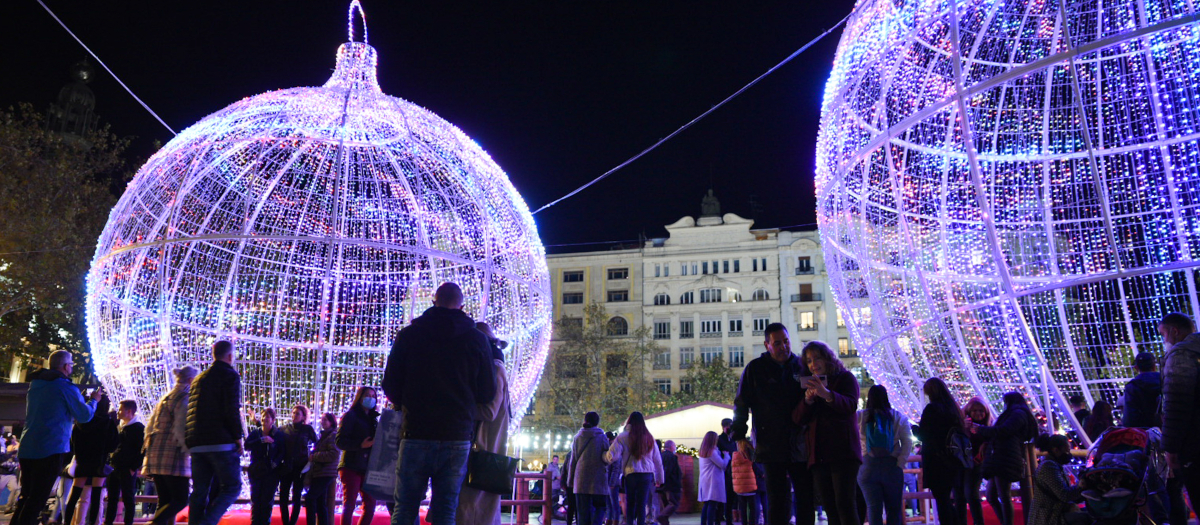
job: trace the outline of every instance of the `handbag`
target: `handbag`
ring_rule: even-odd
[[[520,459],[514,458],[480,449],[475,442],[475,437],[478,433],[478,425],[472,439],[472,446],[469,452],[467,474],[465,482],[465,486],[478,490],[503,496],[512,494],[515,476],[520,464]]]

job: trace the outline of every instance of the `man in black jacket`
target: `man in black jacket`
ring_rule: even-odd
[[[805,395],[800,378],[809,374],[801,359],[791,351],[787,329],[782,323],[771,323],[764,332],[767,351],[747,364],[742,375],[735,401],[732,436],[735,441],[747,439],[748,421],[751,411],[754,417],[755,460],[763,465],[765,471],[768,514],[767,525],[787,525],[794,507],[797,525],[812,525],[815,519],[813,498],[814,486],[807,465],[808,453],[799,427],[793,423],[791,415],[793,409]],[[793,490],[797,501],[790,501]]]
[[[185,442],[191,454],[193,487],[189,502],[189,525],[217,525],[230,505],[236,501],[241,489],[241,468],[240,461],[243,450],[244,429],[241,410],[242,390],[240,377],[232,365],[234,349],[229,341],[218,341],[212,347],[213,361],[210,367],[194,379],[190,392],[185,431]],[[214,480],[218,486],[217,494],[210,502],[209,493]]]
[[[432,485],[429,521],[441,525],[454,525],[459,493],[465,476],[467,459],[477,414],[476,405],[490,402],[496,393],[490,344],[484,334],[475,329],[475,322],[462,311],[463,292],[455,283],[444,283],[436,292],[433,305],[397,335],[388,360],[382,385],[387,397],[404,413],[397,473],[394,523],[414,523],[427,486]]]
[[[659,494],[661,501],[661,507],[655,519],[659,525],[670,525],[670,518],[676,510],[681,500],[682,490],[682,475],[678,460],[676,444],[673,440],[667,440],[664,444],[661,454],[664,474],[663,484],[659,487]]]
[[[132,525],[134,517],[134,493],[136,473],[142,466],[144,456],[142,452],[145,425],[137,419],[137,403],[133,400],[124,400],[119,403],[118,417],[121,422],[117,448],[112,452],[110,461],[113,471],[106,480],[107,502],[104,525],[113,525],[116,518],[118,502],[124,502],[124,525]]]

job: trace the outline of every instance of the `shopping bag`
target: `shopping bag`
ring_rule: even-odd
[[[396,473],[401,433],[402,413],[388,409],[383,409],[377,427],[375,438],[368,461],[368,469],[362,487],[362,491],[376,499],[390,501],[394,496],[397,479]]]

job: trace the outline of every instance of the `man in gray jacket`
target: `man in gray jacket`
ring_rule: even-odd
[[[1164,369],[1163,404],[1162,412],[1163,422],[1162,433],[1168,464],[1187,490],[1193,508],[1200,508],[1200,395],[1197,391],[1200,386],[1200,334],[1195,333],[1195,327],[1192,319],[1182,313],[1169,313],[1159,322],[1158,330],[1167,346]]]

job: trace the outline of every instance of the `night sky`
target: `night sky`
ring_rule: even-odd
[[[370,43],[380,51],[379,79],[384,92],[429,108],[473,137],[505,170],[533,210],[610,169],[696,117],[840,20],[853,7],[848,0],[636,2],[558,1],[412,2],[365,0]],[[711,185],[726,211],[756,218],[756,227],[782,227],[814,222],[813,167],[821,98],[840,30],[750,90],[653,152],[577,196],[535,216],[544,243],[551,245],[665,236],[663,225],[699,212],[700,199]],[[45,0],[64,22],[177,132],[237,100],[271,90],[324,84],[333,68],[336,47],[346,40],[346,1],[181,2]],[[28,101],[43,111],[68,79],[68,68],[87,54],[34,0],[10,0],[0,7],[0,107]],[[134,151],[143,157],[152,153],[154,140],[167,142],[172,136],[98,67],[90,86],[97,96],[96,112],[117,134],[137,136]]]

